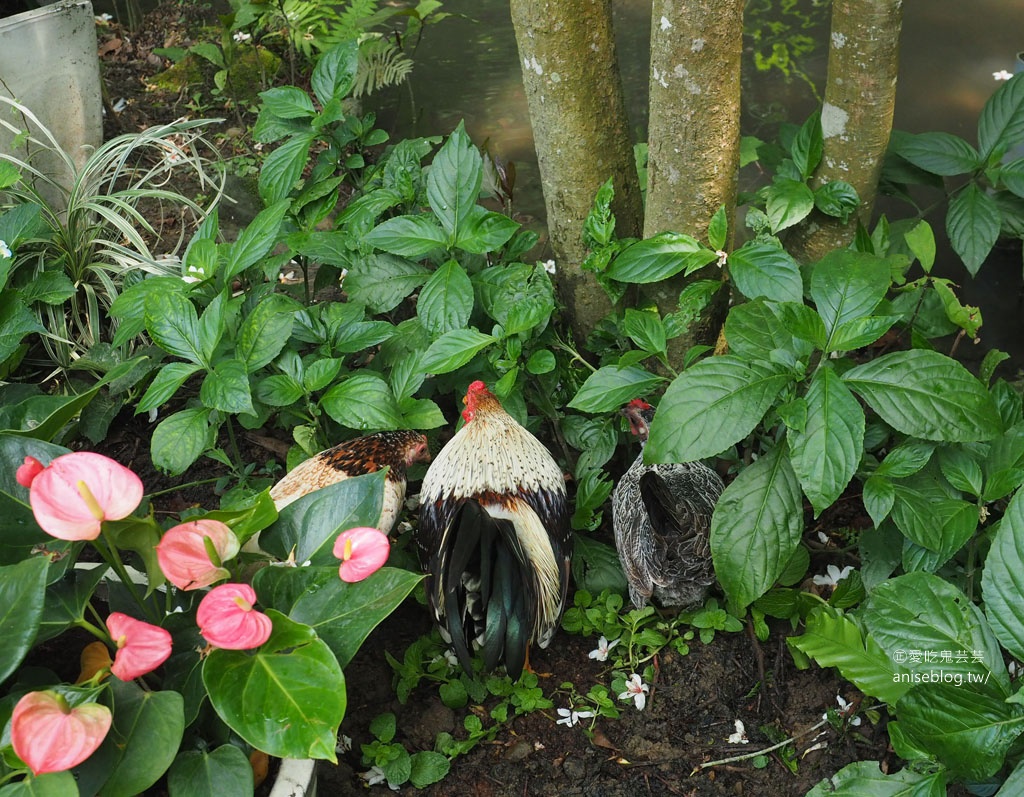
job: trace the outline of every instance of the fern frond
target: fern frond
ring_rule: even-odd
[[[413,63],[391,40],[375,37],[364,40],[359,47],[358,62],[352,96],[356,98],[376,92],[382,88],[400,84],[406,79],[413,69]]]

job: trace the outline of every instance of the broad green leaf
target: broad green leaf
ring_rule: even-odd
[[[895,492],[893,483],[883,476],[877,475],[877,472],[865,481],[863,487],[862,499],[866,510],[871,518],[876,528],[879,527],[892,510],[895,500]]]
[[[463,224],[477,203],[482,183],[483,173],[482,158],[465,133],[462,122],[450,135],[434,158],[427,176],[427,196],[430,206],[441,225],[444,241],[454,241]]]
[[[199,322],[195,307],[189,300],[180,294],[171,292],[150,293],[145,300],[146,330],[156,344],[169,353],[208,368],[209,364],[200,348]]]
[[[983,780],[992,776],[1002,767],[1007,750],[1024,729],[1024,710],[1021,706],[1005,702],[1005,694],[990,683],[972,683],[967,678],[961,683],[924,683],[917,686],[897,703],[901,731],[913,745],[933,755],[955,775],[972,780]]]
[[[708,241],[711,248],[715,250],[724,250],[728,239],[729,217],[726,211],[725,205],[721,205],[715,213],[709,224],[708,231]]]
[[[803,302],[803,285],[798,264],[786,251],[777,246],[765,243],[749,242],[728,256],[730,275],[743,295],[751,299],[761,297],[777,301]]]
[[[309,364],[302,377],[302,385],[306,391],[313,392],[324,389],[334,381],[340,371],[343,362],[342,358],[319,358]]]
[[[631,400],[649,395],[664,379],[636,366],[619,367],[615,366],[605,366],[590,375],[570,402],[568,407],[586,412],[595,413],[607,412],[619,409]]]
[[[99,390],[99,385],[85,392],[75,395],[31,395],[16,403],[6,403],[0,400],[0,433],[47,441],[51,440],[95,398]]]
[[[285,215],[290,207],[290,201],[285,198],[265,208],[240,233],[230,248],[222,281],[228,283],[235,276],[256,263],[267,254],[277,241],[278,233]]]
[[[18,668],[34,642],[43,612],[47,580],[46,575],[49,562],[46,556],[39,554],[12,565],[0,568],[0,636],[5,642],[0,648],[0,681],[4,680]]]
[[[900,316],[891,315],[887,316],[868,316],[849,320],[839,325],[827,345],[827,351],[851,351],[867,346],[881,338],[893,325],[900,320]]]
[[[261,300],[245,318],[239,328],[236,343],[236,356],[243,363],[247,373],[252,373],[270,363],[283,349],[291,333],[296,305],[293,301],[280,294],[274,294]]]
[[[151,456],[155,467],[172,475],[177,475],[185,471],[213,442],[212,430],[209,425],[211,410],[204,408],[193,408],[180,411],[164,419],[155,429],[151,441]]]
[[[913,254],[918,260],[926,273],[930,272],[935,260],[936,247],[934,234],[930,225],[922,219],[912,228],[904,234],[904,239]]]
[[[275,149],[267,156],[261,169],[258,184],[259,195],[264,204],[269,206],[287,199],[300,180],[308,158],[309,149],[315,138],[314,133],[308,132],[291,137]],[[243,269],[232,270],[233,275]]]
[[[219,797],[251,797],[253,790],[253,768],[246,756],[239,747],[231,744],[224,744],[211,751],[203,750],[186,750],[178,755],[167,774],[169,792],[176,797],[208,797],[215,794]]]
[[[237,359],[222,359],[217,362],[213,370],[207,374],[200,388],[200,399],[205,407],[233,414],[254,412],[247,369],[245,363]]]
[[[572,578],[578,588],[597,594],[606,589],[621,595],[628,594],[628,586],[619,557],[614,547],[594,539],[590,535],[578,534],[572,564]]]
[[[814,195],[810,188],[803,182],[777,176],[771,185],[764,190],[766,197],[766,210],[772,233],[777,233],[798,223],[809,215],[814,206]]]
[[[1015,797],[1019,794],[1024,793],[1024,762],[1019,762],[1001,786],[995,797]]]
[[[284,119],[310,117],[314,116],[316,112],[312,101],[306,92],[294,86],[283,86],[273,88],[259,93],[263,106],[262,110]]]
[[[791,463],[805,493],[813,506],[816,518],[826,508],[835,502],[843,492],[855,473],[863,451],[865,417],[860,405],[831,367],[824,367],[817,370],[812,378],[805,397],[808,411],[806,425],[803,432],[787,432]]]
[[[935,443],[911,440],[890,449],[883,461],[875,471],[876,475],[894,478],[904,478],[920,471],[930,460],[935,448]]]
[[[974,497],[980,497],[982,490],[984,477],[979,462],[965,450],[961,448],[943,447],[939,452],[938,460],[942,473],[954,488]]]
[[[1018,490],[1010,502],[996,532],[986,559],[981,581],[986,615],[994,633],[1006,649],[1018,660],[1024,659],[1024,606],[1020,597],[1024,592],[1024,491]]]
[[[416,305],[417,313],[424,327],[434,335],[439,336],[452,330],[465,328],[468,324],[474,303],[474,297],[472,283],[462,267],[454,258],[438,268],[422,287]]]
[[[666,351],[666,334],[664,325],[656,311],[642,311],[626,308],[622,329],[641,350],[658,353]]]
[[[51,305],[60,305],[76,294],[76,288],[68,276],[62,271],[44,271],[35,276],[32,281],[24,285],[19,289],[22,300],[30,305],[36,302]]]
[[[963,442],[993,439],[1001,432],[1001,424],[994,403],[985,388],[961,364],[939,353],[925,350],[909,350],[890,353],[853,368],[843,375],[843,381],[858,394],[891,426],[902,433],[930,440],[950,442]]]
[[[716,259],[715,252],[705,248],[694,238],[688,235],[676,233],[662,233],[647,239],[638,241],[622,250],[605,272],[606,276],[621,282],[645,284],[664,280],[684,271],[689,272],[708,264]]]
[[[942,176],[952,176],[971,172],[980,167],[983,162],[976,149],[960,137],[945,132],[929,132],[920,134],[901,136],[898,140],[897,153],[906,160],[924,170]]]
[[[946,230],[953,248],[963,261],[971,275],[975,276],[997,240],[1000,232],[1002,217],[998,206],[992,198],[978,187],[976,183],[971,182],[951,199],[946,218]]]
[[[740,473],[721,495],[715,510],[710,531],[710,541],[715,571],[733,608],[741,612],[770,588],[785,568],[800,540],[803,530],[803,517],[799,483],[781,444],[774,448]],[[659,408],[658,419],[664,410]]]
[[[365,243],[396,255],[412,258],[420,258],[437,249],[447,247],[448,240],[444,231],[433,216],[425,215],[411,216],[407,215],[388,219],[377,226],[362,238]]]
[[[890,266],[887,261],[874,255],[846,250],[836,250],[828,254],[814,266],[811,278],[810,294],[831,338],[835,337],[839,328],[848,322],[871,315],[886,294],[890,283]]]
[[[9,783],[0,789],[0,797],[71,797],[80,794],[76,778],[69,769],[61,772],[49,773],[37,776],[28,775],[24,780]]]
[[[450,770],[451,762],[446,756],[430,750],[413,753],[411,757],[411,768],[409,778],[411,784],[417,789],[421,789],[438,782],[445,778]]]
[[[346,667],[371,631],[397,608],[425,576],[392,567],[384,567],[362,581],[348,584],[335,577],[318,589],[307,591],[299,596],[289,613],[290,619],[312,626],[319,637],[330,647],[342,668]]]
[[[824,349],[827,343],[828,337],[822,317],[813,308],[800,302],[787,302],[777,304],[774,310],[776,314],[782,322],[785,329],[797,339],[812,345],[813,348]],[[809,354],[812,349],[805,347],[799,350]]]
[[[745,437],[754,429],[785,385],[793,380],[792,373],[773,363],[749,361],[732,354],[706,358],[685,371],[671,383],[665,394],[651,427],[649,439],[644,451],[645,462],[689,462],[718,454]]]
[[[474,205],[470,209],[468,214],[460,223],[454,243],[456,247],[474,254],[484,254],[498,250],[507,243],[520,228],[520,224],[502,213],[488,211],[482,207]]]
[[[876,761],[858,761],[847,765],[829,779],[820,781],[805,797],[946,797],[946,773],[941,770],[929,773],[920,773],[907,768],[891,774],[882,773]]]
[[[252,746],[278,757],[327,759],[336,762],[337,733],[346,709],[345,679],[335,658],[325,643],[317,638],[312,629],[294,622],[274,610],[267,610],[275,628],[268,642],[255,651],[214,650],[203,663],[203,679],[215,711],[229,726]]]
[[[299,384],[290,376],[283,374],[275,374],[257,383],[255,393],[258,400],[263,403],[275,407],[288,406],[300,400],[305,394],[303,386]]]
[[[93,597],[97,587],[109,569],[107,565],[103,564],[89,569],[78,567],[70,568],[60,579],[50,584],[46,591],[44,609],[34,641],[32,646],[37,646],[45,640],[58,636],[73,625],[80,622],[86,618],[86,608]],[[0,627],[4,623],[0,619]]]
[[[804,123],[793,140],[791,147],[791,156],[802,178],[806,180],[813,174],[821,158],[823,150],[823,137],[821,125],[820,111],[815,111]]]
[[[1018,74],[1000,86],[986,103],[979,118],[978,137],[982,157],[987,159],[997,151],[1019,143],[1024,137],[1024,79]]]
[[[365,305],[375,312],[382,313],[391,311],[404,299],[429,278],[431,271],[423,266],[390,254],[377,254],[353,265],[345,279],[344,286],[350,300]]]
[[[999,171],[999,178],[1008,190],[1017,196],[1024,198],[1024,158],[1021,158],[1003,166]]]
[[[420,358],[419,366],[422,371],[429,374],[441,374],[453,371],[468,363],[480,351],[497,340],[492,336],[484,334],[471,327],[466,329],[453,330],[444,334],[433,342]]]
[[[5,361],[18,350],[24,338],[31,333],[46,334],[46,329],[39,322],[37,316],[28,307],[17,292],[10,290],[5,290],[0,296],[0,363]]]
[[[815,207],[824,214],[837,218],[844,224],[848,222],[850,216],[856,211],[860,204],[860,198],[855,188],[849,183],[839,180],[834,180],[814,190],[814,199]]]
[[[371,431],[399,428],[401,424],[401,417],[394,398],[388,385],[379,375],[366,371],[361,371],[350,376],[327,391],[320,400],[325,411],[336,421],[347,428]]]
[[[403,420],[403,428],[424,430],[438,428],[447,424],[443,413],[435,402],[429,399],[419,399],[407,398],[398,403]]]
[[[321,105],[325,105],[333,99],[343,99],[350,91],[354,82],[357,69],[359,46],[357,40],[353,39],[338,44],[320,55],[312,74],[310,85]]]
[[[880,648],[870,635],[864,635],[859,627],[849,617],[834,614],[832,610],[817,609],[808,616],[805,632],[801,635],[787,638],[787,644],[803,652],[823,667],[836,667],[842,676],[866,694],[892,704],[910,689],[911,684],[901,682],[897,674],[906,671]]]

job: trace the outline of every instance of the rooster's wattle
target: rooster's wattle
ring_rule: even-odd
[[[702,463],[644,465],[642,452],[616,485],[612,498],[613,527],[616,546],[629,586],[631,601],[639,609],[652,598],[664,607],[689,607],[701,602],[714,579],[709,546],[709,532],[713,511],[724,486],[716,472]],[[655,409],[641,399],[634,399],[622,411],[643,448]]]
[[[313,491],[352,477],[375,472],[386,466],[385,491],[381,515],[375,527],[388,534],[396,523],[405,498],[407,482],[407,467],[416,462],[430,462],[430,455],[426,437],[421,433],[405,430],[381,432],[353,439],[321,452],[302,462],[275,484],[269,493],[278,511],[299,498]]]
[[[466,390],[463,426],[435,457],[422,483],[419,534],[420,559],[428,575],[427,596],[440,630],[450,642],[464,669],[472,675],[470,645],[479,644],[487,671],[502,663],[513,680],[521,675],[530,642],[546,648],[557,628],[564,608],[568,585],[572,542],[563,474],[549,452],[533,435],[508,415],[482,381],[476,381]]]

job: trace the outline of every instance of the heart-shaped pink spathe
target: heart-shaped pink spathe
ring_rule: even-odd
[[[192,590],[206,587],[229,576],[229,571],[220,565],[235,556],[239,550],[238,539],[228,526],[221,521],[209,519],[202,519],[179,524],[166,531],[156,549],[159,566],[168,580],[181,590]],[[220,561],[212,561],[205,539],[209,538],[214,553]]]
[[[11,742],[15,752],[29,767],[35,775],[67,770],[86,760],[100,745],[110,729],[112,718],[109,708],[94,702],[71,708],[63,697],[53,691],[29,692],[19,700],[13,711],[10,726]]]
[[[357,527],[341,533],[335,542],[332,555],[342,560],[339,572],[341,580],[350,583],[361,581],[382,567],[387,560],[390,552],[390,546],[387,536],[378,529],[370,527]]]
[[[112,612],[105,623],[117,649],[111,669],[112,673],[122,681],[129,681],[153,671],[168,659],[172,651],[172,638],[170,633],[162,628],[118,612]]]
[[[196,620],[201,634],[214,647],[230,650],[244,650],[259,647],[269,639],[272,629],[272,622],[268,616],[255,609],[256,595],[252,587],[246,584],[228,583],[213,588],[203,598],[197,610]]]

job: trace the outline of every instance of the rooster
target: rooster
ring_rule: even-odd
[[[486,671],[503,662],[510,678],[518,679],[526,663],[530,642],[546,648],[559,624],[567,595],[572,543],[563,473],[545,447],[507,413],[482,381],[474,381],[465,394],[464,425],[441,450],[423,478],[418,539],[421,561],[428,574],[427,596],[436,621],[467,673],[473,675],[470,648],[475,642],[481,649]]]
[[[641,443],[641,453],[615,486],[612,498],[613,530],[617,549],[629,586],[630,597],[635,607],[642,608],[652,597],[664,607],[690,607],[700,602],[714,581],[709,548],[709,531],[712,514],[724,486],[717,473],[702,463],[644,465],[642,450],[655,409],[641,399],[634,399],[622,411]]]
[[[313,491],[352,477],[375,472],[383,467],[388,466],[381,515],[375,527],[388,534],[396,523],[405,498],[407,482],[407,468],[417,462],[430,462],[430,456],[426,436],[417,432],[400,430],[381,432],[353,439],[319,453],[299,464],[271,489],[270,496],[279,511],[292,502]]]

